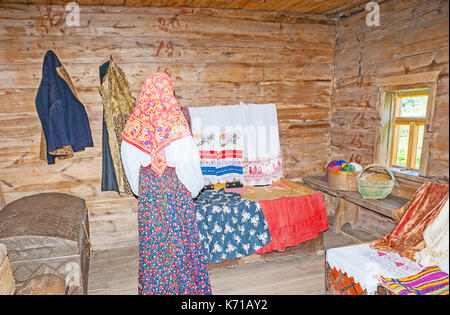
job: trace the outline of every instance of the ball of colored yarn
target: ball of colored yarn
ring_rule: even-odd
[[[336,165],[338,165],[342,167],[342,164],[347,162],[343,160],[340,160],[336,162]]]
[[[359,171],[358,172],[362,170],[363,168],[360,164],[353,162],[351,162],[350,165],[353,165],[355,167],[355,171]]]
[[[342,163],[340,166],[343,168],[348,164],[346,163]]]
[[[350,164],[346,164],[342,169],[342,171],[350,172],[354,172],[355,171],[355,167],[354,166]]]
[[[338,160],[333,160],[327,165],[327,169],[331,167],[336,165],[337,161]]]
[[[330,168],[330,169],[335,171],[339,171],[343,168],[339,165],[335,165]]]
[[[324,180],[326,180],[328,173],[328,169],[329,169],[334,166],[336,165],[337,160],[333,160],[327,165],[324,176],[323,177]]]

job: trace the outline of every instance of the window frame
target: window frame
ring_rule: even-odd
[[[402,98],[410,97],[427,96],[427,101],[429,96],[429,89],[424,89],[401,91],[392,91],[394,100],[391,105],[393,108],[393,115],[391,125],[392,130],[391,130],[389,166],[402,169],[410,170],[414,172],[419,172],[420,168],[415,163],[417,156],[417,149],[419,141],[419,129],[421,125],[425,128],[426,115],[425,117],[401,117],[400,115]],[[409,138],[407,155],[406,166],[394,163],[397,161],[398,145],[398,134],[400,126],[409,126],[409,131],[408,140]],[[428,109],[428,102],[427,107]]]
[[[389,166],[394,172],[398,172],[402,174],[425,177],[427,176],[427,168],[429,153],[429,146],[432,129],[432,125],[435,109],[435,103],[437,83],[440,71],[431,71],[431,72],[385,77],[377,79],[379,94],[377,105],[378,120],[376,128],[376,140],[374,149],[373,162]],[[391,152],[391,141],[393,129],[392,126],[392,119],[394,116],[393,96],[400,91],[419,89],[424,89],[428,89],[428,95],[427,110],[424,125],[424,132],[422,146],[420,168],[416,170],[399,169],[399,168],[390,164]]]

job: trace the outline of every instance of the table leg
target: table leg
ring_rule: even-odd
[[[353,228],[357,220],[359,212],[359,206],[345,200],[337,196],[336,199],[335,217],[334,228],[335,232],[339,232],[344,224],[349,223]]]

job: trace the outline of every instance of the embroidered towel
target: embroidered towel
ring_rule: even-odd
[[[243,119],[240,105],[231,105],[227,106],[197,107],[189,108],[193,138],[199,148],[200,154],[200,163],[205,182],[205,184],[210,184],[223,183],[234,180],[241,181],[243,172],[242,168],[243,158]]]
[[[241,102],[239,105],[200,107],[189,108],[192,124],[192,131],[194,139],[200,150],[202,171],[207,184],[225,183],[227,181],[239,180],[245,185],[269,185],[283,176],[283,170],[278,130],[277,116],[275,104],[245,104]]]
[[[283,169],[278,129],[277,114],[275,104],[245,104],[241,102],[241,106],[243,106],[244,116],[245,135],[244,148],[243,179],[243,184],[248,185],[268,185],[277,180],[283,177]]]

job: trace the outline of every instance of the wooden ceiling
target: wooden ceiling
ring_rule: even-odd
[[[16,3],[39,4],[64,4],[70,2],[77,2],[81,5],[105,5],[128,6],[165,7],[213,8],[238,9],[297,13],[306,14],[318,14],[333,15],[365,4],[368,0],[0,0],[0,3]]]

